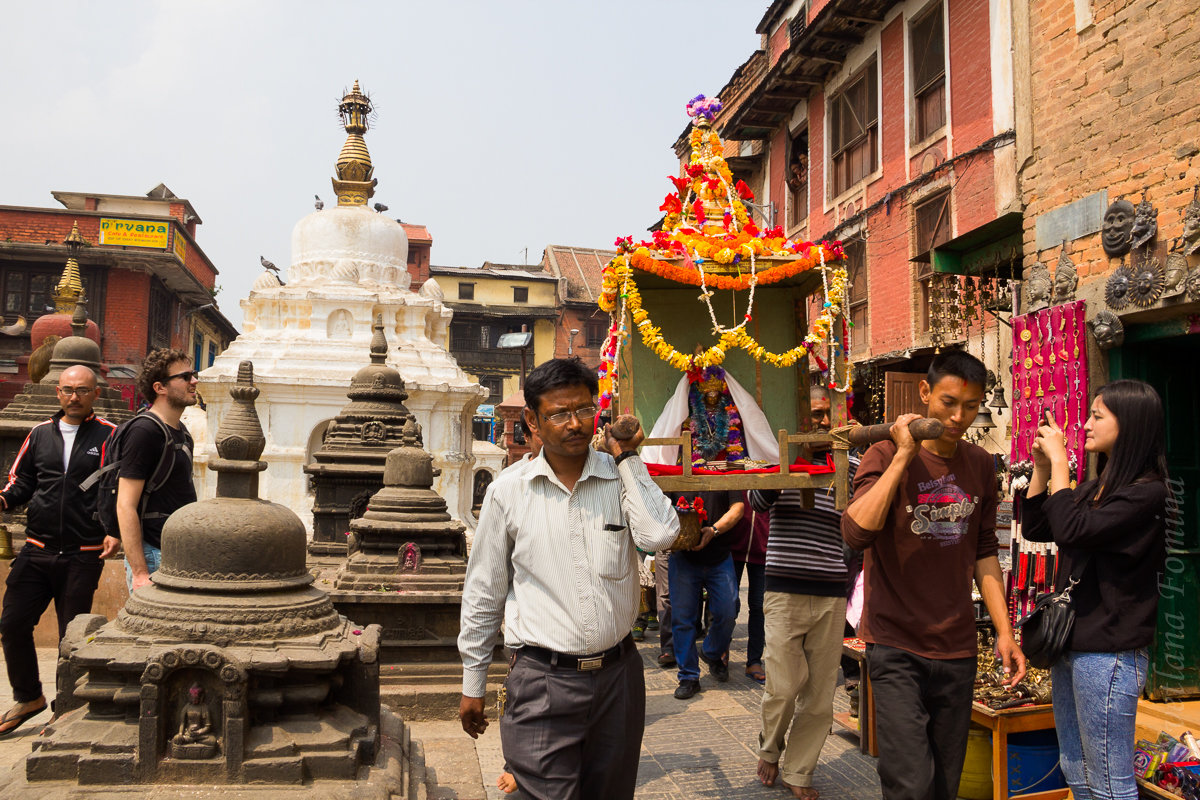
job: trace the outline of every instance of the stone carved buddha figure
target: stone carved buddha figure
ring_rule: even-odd
[[[1078,275],[1074,264],[1064,250],[1056,264],[1053,287],[1053,301],[1055,305],[1073,301],[1078,283]]]
[[[1028,313],[1042,309],[1048,306],[1053,288],[1048,269],[1042,262],[1038,261],[1030,267],[1025,276],[1026,292],[1026,307],[1023,312]]]
[[[193,684],[188,691],[188,702],[181,707],[179,714],[179,726],[177,734],[171,739],[171,755],[176,758],[189,759],[203,759],[213,757],[218,751],[218,740],[212,732],[212,723],[207,705],[204,701],[204,689],[198,684]]]

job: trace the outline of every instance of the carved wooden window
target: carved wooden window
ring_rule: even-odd
[[[850,319],[854,326],[852,340],[858,347],[869,342],[868,287],[868,273],[865,252],[865,243],[860,240],[845,242],[844,247],[850,284]]]
[[[171,347],[171,332],[173,305],[173,297],[159,279],[152,279],[150,289],[148,323],[148,349]]]
[[[3,324],[13,324],[20,315],[30,324],[43,314],[55,312],[53,294],[63,271],[61,265],[46,267],[20,264],[9,262],[0,269],[0,282],[3,286]],[[95,273],[91,268],[80,271],[90,319],[101,322],[103,303]]]
[[[920,254],[925,253],[949,240],[951,236],[950,213],[950,193],[948,189],[915,206],[913,210],[914,220],[914,244],[916,253]],[[917,277],[920,294],[920,311],[919,318],[922,331],[929,331],[930,301],[930,282],[933,271],[931,262],[919,262]]]
[[[942,3],[938,0],[929,11],[914,22],[910,27],[912,65],[913,105],[915,141],[923,141],[944,127],[946,119],[945,110],[945,44]]]
[[[830,147],[831,151],[831,185],[833,196],[838,196],[878,169],[878,85],[876,65],[873,59],[846,88],[831,101]]]
[[[585,327],[585,346],[590,347],[598,347],[602,345],[605,339],[607,331],[607,324],[602,320],[588,320]]]
[[[497,404],[503,401],[502,393],[503,391],[503,378],[496,376],[485,376],[480,379],[480,385],[489,391],[488,397],[484,399],[483,403],[488,404]]]
[[[794,226],[799,224],[807,218],[809,211],[808,197],[809,181],[809,140],[807,128],[794,136],[791,141],[786,179],[788,187],[787,201],[788,205],[788,226]]]
[[[450,344],[451,350],[455,351],[472,350],[477,348],[477,342],[476,333],[471,324],[456,323],[452,323],[450,327]]]

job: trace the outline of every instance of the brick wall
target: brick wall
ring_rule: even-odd
[[[1034,263],[1036,217],[1105,188],[1110,202],[1123,195],[1136,205],[1144,187],[1158,212],[1158,256],[1162,258],[1171,239],[1182,233],[1181,209],[1190,201],[1193,187],[1200,181],[1200,16],[1195,0],[1132,0],[1126,3],[1092,0],[1094,25],[1076,32],[1073,0],[1040,0],[1030,3],[1030,79],[1033,130],[1032,157],[1021,173],[1021,188],[1026,207],[1024,227],[1025,266]],[[1089,283],[1101,281],[1120,263],[1105,256],[1098,233],[1075,240],[1069,247],[1081,278],[1081,292]],[[1050,251],[1042,259],[1051,264],[1058,252]]]
[[[102,354],[107,364],[139,364],[145,355],[148,337],[148,301],[150,290],[150,275],[120,268],[108,270],[107,280],[105,319],[111,321],[102,332]],[[110,324],[118,320],[121,324]]]

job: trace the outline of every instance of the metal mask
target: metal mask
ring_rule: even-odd
[[[1119,257],[1129,252],[1131,243],[1130,234],[1132,229],[1135,212],[1132,203],[1120,197],[1105,212],[1102,228],[1102,245],[1105,252],[1109,257]]]

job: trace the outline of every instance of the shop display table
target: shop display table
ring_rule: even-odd
[[[1055,728],[1052,705],[1040,705],[1001,710],[994,710],[980,703],[972,703],[972,722],[989,729],[993,733],[992,756],[993,800],[1009,800],[1016,797],[1025,800],[1059,800],[1068,796],[1068,789],[1058,789],[1010,796],[1008,792],[1008,734],[1044,730]]]
[[[835,721],[858,736],[860,743],[860,751],[874,757],[879,756],[875,731],[874,704],[865,662],[865,642],[856,638],[845,638],[843,644],[843,654],[857,661],[860,666],[859,701],[859,716],[857,721],[847,712],[835,713],[834,717]]]

